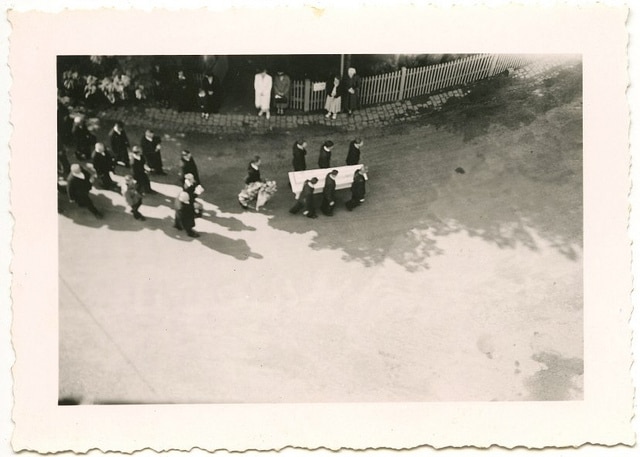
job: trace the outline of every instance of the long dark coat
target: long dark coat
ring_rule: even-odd
[[[352,111],[360,107],[360,95],[361,79],[359,75],[355,74],[352,78],[347,75],[346,74],[343,80],[343,109],[345,108]],[[355,93],[351,94],[349,91],[349,89],[353,89]]]
[[[293,144],[292,151],[292,163],[294,171],[302,171],[306,170],[306,155],[307,151],[303,147],[302,149],[298,147],[298,143],[297,142]]]
[[[115,130],[111,130],[109,134],[110,140],[111,149],[117,160],[128,164],[128,152],[130,145],[128,137],[125,131],[123,129],[119,134]]]
[[[311,214],[315,214],[314,187],[311,186],[308,179],[304,184],[299,197],[298,201],[302,203],[305,211],[307,211]]]
[[[153,140],[148,140],[144,134],[140,141],[140,145],[142,153],[146,160],[150,168],[156,171],[160,171],[163,168],[161,155],[160,151],[156,151],[156,146],[160,144],[161,142],[160,138],[154,135]]]
[[[210,83],[209,79],[206,76],[202,78],[201,89],[205,91],[205,112],[210,113],[216,113],[219,111],[221,103],[221,91],[219,82],[214,74]]]
[[[180,202],[176,204],[177,208],[175,214],[175,224],[177,228],[185,229],[189,233],[195,226],[195,214],[193,204]]]
[[[89,193],[92,187],[89,173],[83,169],[82,172],[84,179],[75,176],[70,174],[67,180],[67,192],[69,199],[75,201],[78,205],[82,207],[90,205],[90,200]]]
[[[332,176],[328,173],[325,179],[325,183],[323,189],[323,199],[321,208],[324,214],[331,216],[333,212],[333,207],[335,202],[336,186],[336,180],[330,177]]]
[[[355,146],[355,141],[352,141],[349,146],[348,155],[347,153],[346,161],[346,165],[356,165],[359,163],[360,159],[360,149]]]
[[[319,168],[329,168],[330,166],[331,155],[331,151],[325,149],[324,145],[322,146],[321,146],[318,160],[318,164]]]
[[[190,173],[193,174],[196,185],[200,183],[200,179],[197,166],[194,159],[186,160],[183,158],[181,158],[181,167],[180,172],[181,184],[184,183],[184,179],[185,175]]]
[[[352,200],[360,200],[364,199],[366,191],[366,184],[365,177],[359,173],[355,173],[354,180],[351,187],[352,196]]]
[[[323,199],[328,203],[335,202],[336,187],[336,183],[335,179],[331,178],[329,173],[326,175],[323,191]]]
[[[137,181],[137,190],[143,193],[151,191],[150,181],[145,169],[146,161],[144,157],[141,154],[139,159],[136,159],[135,156],[132,156],[131,161],[132,177]]]

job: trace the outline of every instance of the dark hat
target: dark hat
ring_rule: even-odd
[[[316,184],[318,182],[318,178],[317,177],[313,177],[310,181],[311,183]]]
[[[332,170],[329,174],[333,176],[335,176],[339,173],[338,170],[334,169],[335,170]]]
[[[326,147],[330,147],[334,146],[334,145],[333,141],[329,140],[328,140],[324,142],[324,146]]]

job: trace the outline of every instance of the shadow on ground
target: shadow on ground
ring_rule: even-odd
[[[67,200],[64,196],[60,195],[58,201],[60,214],[72,220],[77,224],[94,228],[106,227],[110,230],[119,231],[139,231],[146,230],[159,231],[171,238],[188,242],[198,242],[204,246],[225,255],[231,256],[239,260],[246,260],[250,258],[262,259],[260,254],[253,252],[245,240],[228,238],[217,233],[199,232],[200,238],[189,237],[184,231],[178,230],[174,227],[174,218],[170,216],[159,218],[145,215],[146,221],[135,220],[126,207],[115,203],[110,197],[111,192],[105,194],[90,194],[94,204],[104,216],[101,220],[92,215],[87,209],[81,208]],[[206,211],[205,215],[208,221],[226,228],[231,231],[254,231],[255,229],[232,217],[215,217],[215,211]],[[167,206],[172,213],[173,201],[168,195],[158,192],[144,197],[144,203],[140,210],[143,215],[145,214],[145,206]],[[197,230],[199,218],[196,223]]]

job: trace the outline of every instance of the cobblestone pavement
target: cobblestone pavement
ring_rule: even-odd
[[[350,116],[341,113],[336,120],[328,119],[321,113],[303,113],[280,116],[272,115],[269,120],[254,114],[212,114],[209,119],[203,120],[198,112],[178,112],[172,109],[152,107],[133,109],[129,107],[120,107],[99,112],[100,119],[121,120],[127,124],[142,127],[152,126],[156,129],[214,134],[247,133],[259,134],[275,131],[287,131],[303,126],[322,126],[336,129],[338,131],[357,131],[368,128],[398,124],[421,117],[441,108],[450,97],[464,97],[471,89],[462,87],[411,100],[404,100],[362,108]],[[521,68],[510,71],[510,76],[519,79],[532,79],[539,82],[558,73],[562,65],[552,61],[540,61]]]

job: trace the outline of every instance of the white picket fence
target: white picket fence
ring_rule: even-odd
[[[561,61],[563,56],[516,55],[508,54],[478,54],[457,60],[435,65],[408,69],[404,67],[400,70],[385,74],[363,77],[361,81],[360,99],[363,106],[401,100],[431,93],[480,80],[499,74],[508,68],[518,68],[539,60],[554,61]],[[322,87],[323,82],[302,81],[293,81],[290,102],[291,108],[304,111],[315,111],[323,109],[326,97],[325,91]]]

